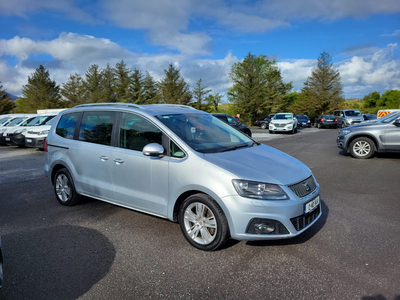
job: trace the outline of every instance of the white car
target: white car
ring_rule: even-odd
[[[6,145],[10,143],[11,139],[5,135],[6,131],[13,131],[11,132],[19,131],[19,133],[23,131],[23,126],[25,126],[38,115],[34,114],[26,114],[24,115],[18,115],[12,116],[12,118],[5,122],[6,126],[0,127],[0,145]]]
[[[293,135],[296,131],[297,133],[298,122],[296,118],[294,117],[293,113],[277,113],[271,120],[269,124],[269,133],[280,132],[291,132]]]
[[[33,127],[24,133],[25,137],[25,146],[28,147],[35,148],[44,149],[44,143],[46,139],[52,124],[54,120],[54,118],[50,120],[44,125]]]

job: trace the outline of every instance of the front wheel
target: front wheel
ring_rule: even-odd
[[[208,251],[216,250],[224,245],[229,238],[229,228],[227,220],[222,210],[215,200],[209,196],[204,194],[195,194],[188,197],[183,203],[179,212],[179,219],[180,227],[184,236],[191,245],[201,250]]]
[[[58,170],[54,178],[53,184],[56,197],[59,203],[65,206],[72,206],[78,204],[82,196],[76,192],[74,184],[71,176],[67,169],[63,168],[63,169]]]
[[[365,159],[369,158],[374,155],[376,151],[374,142],[370,139],[366,137],[360,137],[353,140],[350,145],[350,152],[353,157],[360,159]]]

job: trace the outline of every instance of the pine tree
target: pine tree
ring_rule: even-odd
[[[213,108],[215,110],[213,111],[218,111],[218,105],[221,103],[222,99],[222,95],[218,94],[220,93],[216,93],[214,94],[208,95],[205,100],[206,100],[207,104]]]
[[[146,75],[143,81],[143,100],[145,104],[154,104],[159,102],[158,90],[157,89],[157,84],[153,78],[149,73],[150,72],[146,71]]]
[[[28,77],[28,84],[23,86],[22,89],[23,98],[27,109],[30,112],[35,112],[39,109],[43,109],[60,108],[65,104],[61,101],[60,88],[56,83],[56,82],[50,79],[49,71],[45,69],[41,64],[32,75]]]
[[[75,73],[75,75],[70,75],[66,83],[62,84],[61,93],[64,98],[69,102],[69,107],[71,107],[84,103],[86,99],[86,93],[83,80],[79,73]]]
[[[202,110],[203,110],[202,103],[205,99],[206,95],[210,92],[211,92],[211,89],[206,89],[206,87],[202,86],[202,79],[200,78],[196,83],[196,85],[193,91],[193,97],[195,101],[195,108]]]
[[[138,104],[143,104],[144,102],[143,89],[143,75],[140,70],[139,70],[135,68],[132,73],[131,78],[130,98],[133,103]]]
[[[11,110],[15,108],[15,106],[14,102],[10,100],[10,98],[7,93],[6,90],[3,90],[3,86],[1,84],[1,80],[0,83],[0,115],[3,114],[7,114],[11,112]]]
[[[174,67],[172,63],[170,63],[169,68],[164,70],[165,76],[159,83],[159,91],[162,103],[187,105],[190,103],[192,96],[190,89],[189,84],[185,82],[184,78],[182,78],[180,74],[180,70]]]
[[[228,93],[228,98],[230,102],[234,104],[236,111],[242,115],[246,121],[252,123],[256,119],[270,113],[281,97],[287,94],[292,88],[292,83],[283,83],[280,71],[276,65],[276,60],[270,60],[264,55],[260,55],[256,56],[249,53],[242,62],[236,63],[232,66],[229,76],[233,82],[233,86]]]
[[[87,103],[97,103],[102,102],[103,88],[104,90],[103,83],[103,76],[102,71],[97,64],[92,64],[87,70],[85,74],[84,86],[86,90],[87,94],[86,99],[87,99]]]
[[[102,70],[102,85],[103,87],[101,97],[101,102],[105,103],[108,102],[117,102],[117,97],[115,91],[115,86],[116,80],[115,69],[111,67],[108,63],[106,68]]]
[[[130,99],[129,90],[131,86],[131,72],[128,68],[126,64],[122,59],[121,62],[116,64],[116,66],[115,70],[116,76],[115,91],[118,103],[119,102],[132,102],[132,99]]]
[[[308,98],[315,114],[322,114],[331,112],[336,109],[339,109],[344,100],[343,96],[341,80],[339,71],[334,68],[332,62],[331,64],[332,58],[328,53],[324,51],[319,55],[317,66],[312,69],[311,76],[309,76],[302,89],[302,93]]]

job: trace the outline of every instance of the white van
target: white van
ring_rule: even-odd
[[[37,116],[36,114],[16,114],[14,115],[13,115],[8,119],[4,122],[2,127],[0,127],[0,145],[6,145],[8,144],[6,143],[10,141],[10,138],[6,138],[4,134],[7,130],[11,128],[12,130],[16,131],[20,130],[19,126],[26,126],[33,118]]]
[[[385,109],[383,110],[379,110],[377,114],[377,117],[378,119],[387,115],[393,112],[400,112],[400,109]]]

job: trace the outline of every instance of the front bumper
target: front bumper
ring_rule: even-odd
[[[37,148],[43,149],[44,148],[44,144],[46,139],[46,137],[42,137],[36,138],[26,137],[25,140],[25,145],[26,147]]]
[[[7,135],[5,138],[5,142],[6,140],[7,145],[11,145],[24,146],[25,144],[25,137],[23,134],[19,133],[20,134],[15,134]]]
[[[347,151],[348,147],[348,142],[349,136],[347,135],[340,134],[339,136],[338,134],[337,141],[337,147],[343,150]]]
[[[8,145],[7,144],[5,140],[5,138],[3,134],[4,133],[0,133],[0,145],[4,146]]]
[[[272,131],[292,131],[294,125],[292,124],[274,124],[270,123],[269,126],[269,130]]]
[[[321,203],[313,210],[306,214],[304,212],[305,204],[319,197],[319,186],[311,194],[303,198],[292,200],[270,201],[250,199],[239,196],[228,196],[222,199],[225,203],[229,203],[231,238],[238,240],[266,240],[285,239],[292,238],[299,235],[310,227],[319,219],[322,214],[321,207]],[[261,219],[276,221],[279,225],[277,227],[280,232],[274,232],[270,234],[253,234],[249,233],[249,227],[253,220],[259,220]]]

